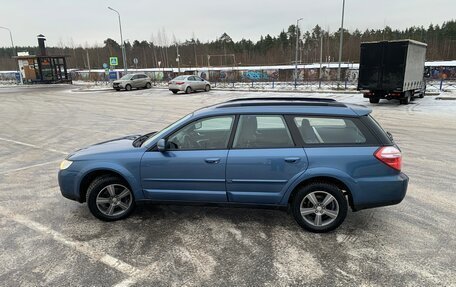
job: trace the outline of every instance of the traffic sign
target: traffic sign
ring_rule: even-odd
[[[116,57],[110,57],[109,60],[111,66],[117,66],[118,64],[118,58]]]
[[[108,68],[108,64],[107,63],[103,63],[103,65],[102,65],[104,69],[107,69]]]
[[[139,59],[135,58],[134,57],[133,62],[135,65],[138,64],[138,60]]]
[[[117,72],[115,71],[110,71],[109,74],[109,80],[117,80]]]

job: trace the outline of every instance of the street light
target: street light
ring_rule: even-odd
[[[118,17],[120,32],[121,41],[122,55],[123,59],[124,69],[125,74],[127,74],[128,70],[127,66],[128,67],[126,59],[125,45],[123,41],[122,28],[121,24],[121,20],[120,13],[116,10],[110,7],[107,8],[117,13]]]
[[[0,26],[0,29],[3,29],[8,30],[8,31],[10,35],[11,44],[13,49],[13,53],[15,53],[17,57],[17,49],[14,44],[12,34],[10,29],[6,27]],[[20,78],[20,83],[23,84],[22,71],[21,73],[20,68],[18,65],[18,70]],[[19,63],[18,64],[19,66]]]
[[[299,18],[296,23],[296,43],[295,60],[295,76],[294,74],[295,82],[295,89],[297,88],[297,84],[298,70],[298,53],[299,35],[299,30],[298,25],[299,27],[299,21],[303,20],[303,18]]]
[[[343,0],[342,12],[341,25],[340,32],[340,36],[339,55],[339,60],[337,77],[338,83],[337,85],[339,86],[341,78],[341,66],[342,56],[343,38],[344,14],[345,4],[345,0]]]

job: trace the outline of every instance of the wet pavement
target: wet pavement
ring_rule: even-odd
[[[58,164],[68,153],[85,146],[120,136],[144,133],[160,129],[195,109],[237,97],[274,96],[274,93],[215,91],[187,95],[156,89],[127,92],[97,91],[80,92],[70,85],[55,86],[0,88],[0,286],[7,286],[304,286],[456,286],[456,124],[456,101],[435,100],[434,96],[416,100],[407,106],[386,101],[374,106],[357,94],[338,94],[331,97],[343,101],[371,106],[375,117],[385,129],[393,134],[404,155],[403,171],[411,177],[407,197],[400,205],[348,213],[347,219],[336,231],[325,234],[312,234],[301,229],[287,212],[279,210],[142,204],[127,220],[109,223],[96,220],[84,205],[61,197],[57,181]],[[302,96],[330,97],[326,94],[298,94]]]

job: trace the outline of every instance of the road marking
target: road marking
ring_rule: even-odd
[[[51,161],[37,164],[24,167],[14,169],[2,172],[0,172],[0,174],[6,174],[18,171],[20,171],[36,167],[44,166],[45,165],[54,164],[60,162],[60,160],[53,160],[55,161]]]
[[[114,287],[127,287],[131,286],[136,283],[137,283],[137,280],[133,278],[128,278],[120,282],[113,286]]]
[[[18,214],[14,214],[0,206],[0,214],[14,221],[40,233],[50,236],[56,241],[74,249],[79,252],[87,256],[95,261],[100,262],[112,268],[117,270],[130,277],[134,277],[141,272],[141,270],[125,262],[95,249],[86,242],[82,242],[67,238],[62,234],[52,229]]]
[[[1,140],[13,143],[20,145],[26,146],[38,149],[43,149],[49,151],[58,153],[66,155],[69,153],[67,152],[61,151],[50,148],[46,148],[41,146],[36,145],[22,142],[9,139],[1,138],[0,136],[0,140]]]

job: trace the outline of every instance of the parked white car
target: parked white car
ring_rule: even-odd
[[[198,91],[199,90],[208,92],[211,88],[211,86],[210,82],[198,76],[192,75],[182,75],[175,78],[168,83],[169,89],[171,91],[175,94],[180,91],[182,91],[188,94],[194,91]]]
[[[118,91],[122,89],[129,91],[133,88],[141,89],[142,88],[147,88],[147,89],[151,88],[152,84],[151,83],[151,78],[146,75],[147,74],[140,73],[136,73],[134,74],[128,74],[124,76],[120,79],[113,82],[113,88]]]

